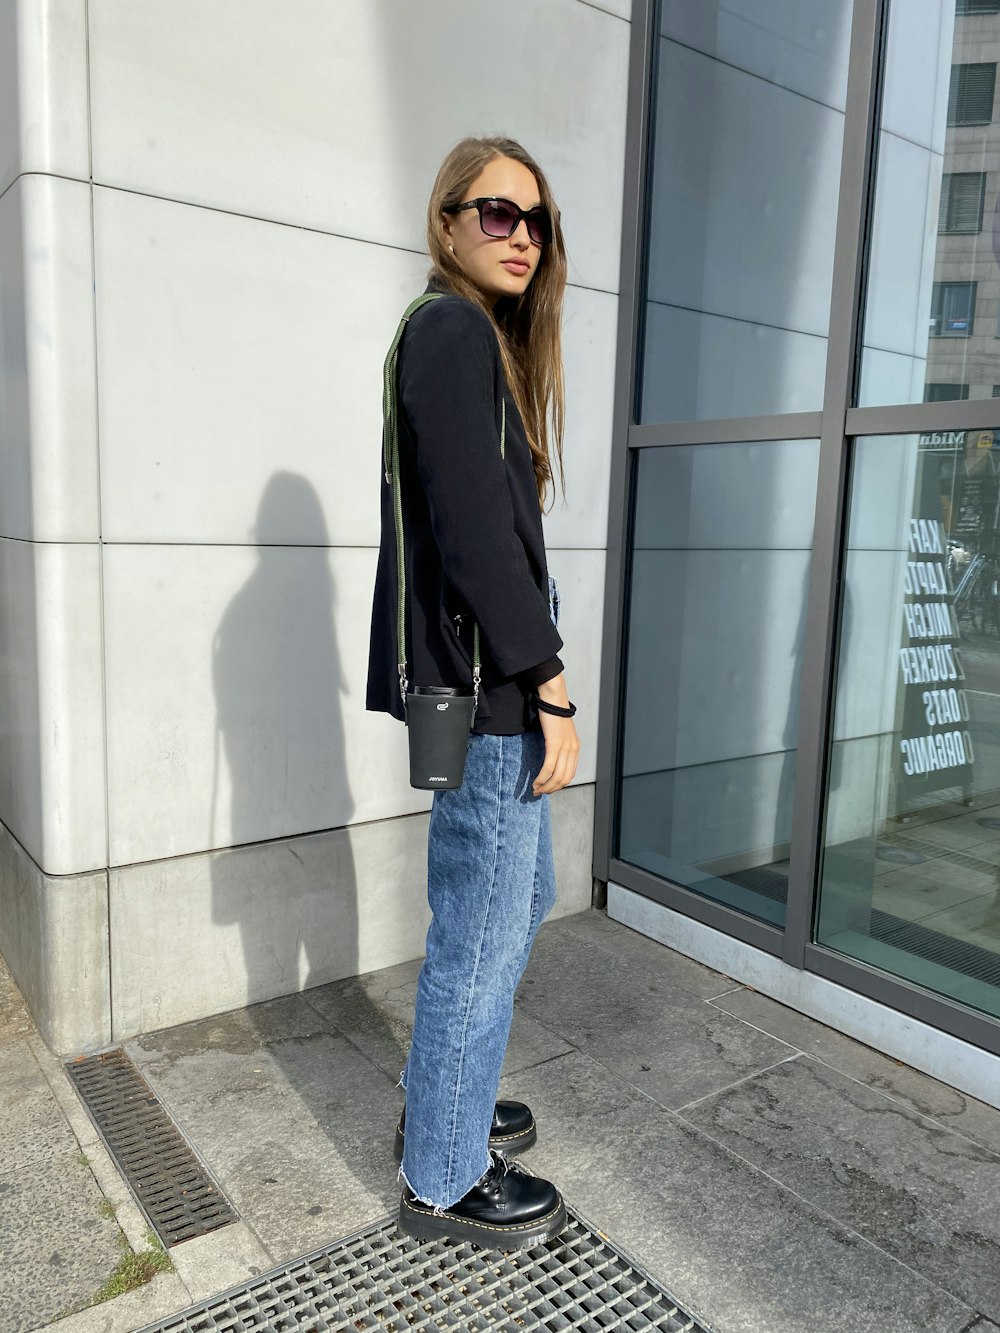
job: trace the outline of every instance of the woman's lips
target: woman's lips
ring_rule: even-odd
[[[529,265],[525,261],[517,260],[501,261],[506,268],[512,273],[521,276],[528,272]]]

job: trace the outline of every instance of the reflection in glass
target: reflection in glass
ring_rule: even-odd
[[[997,339],[1000,302],[1000,220],[998,216],[1000,125],[995,115],[997,62],[1000,57],[1000,6],[980,0],[894,0],[890,7],[859,403],[865,405],[945,400],[941,386],[956,385],[955,397],[988,398],[1000,376]]]
[[[818,461],[818,442],[809,440],[642,449],[638,453],[619,810],[619,857],[717,901],[777,925],[784,922],[803,636]]]
[[[644,423],[818,410],[822,403],[852,5],[849,0],[662,0],[655,98],[642,379],[637,418]]]
[[[978,431],[861,439],[854,446],[851,507],[817,940],[830,948],[994,1015],[1000,1012],[1000,433]]]

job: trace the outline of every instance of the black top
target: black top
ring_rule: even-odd
[[[471,686],[473,619],[480,629],[481,687],[473,732],[493,734],[517,734],[540,726],[529,692],[564,669],[557,652],[564,644],[549,615],[547,566],[534,469],[523,423],[505,379],[496,336],[487,315],[466,298],[450,293],[421,307],[409,320],[399,351],[399,465],[405,550],[407,671],[409,685]],[[404,720],[397,664],[397,579],[392,487],[381,473],[381,540],[373,600],[366,707]],[[505,453],[499,451],[502,403],[506,414]],[[432,279],[425,291],[444,290]]]

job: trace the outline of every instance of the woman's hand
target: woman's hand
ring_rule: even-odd
[[[533,783],[533,795],[539,795],[554,792],[570,784],[575,776],[580,745],[573,719],[560,717],[539,709],[538,713],[546,748],[545,760]],[[564,674],[559,675],[537,687],[537,694],[544,701],[563,707],[569,707],[569,699]]]

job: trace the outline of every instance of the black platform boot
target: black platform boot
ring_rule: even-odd
[[[432,1207],[419,1201],[408,1187],[404,1187],[399,1208],[398,1224],[400,1232],[420,1240],[468,1241],[477,1246],[502,1250],[519,1249],[543,1242],[559,1234],[567,1224],[567,1214],[561,1194],[553,1184],[531,1174],[499,1153],[490,1151],[491,1164],[484,1176],[458,1201],[446,1210],[435,1212]]]
[[[522,1152],[531,1147],[537,1140],[537,1131],[534,1118],[528,1106],[521,1102],[510,1100],[497,1100],[495,1108],[488,1143],[489,1149],[508,1154]],[[405,1105],[396,1131],[394,1151],[396,1162],[402,1162],[405,1130]]]

